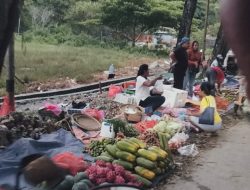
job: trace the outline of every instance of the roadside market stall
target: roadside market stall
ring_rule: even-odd
[[[32,172],[33,168],[29,164],[22,168],[26,181],[21,177],[19,186],[27,190],[37,185],[40,189],[78,189],[82,187],[86,189],[108,183],[121,184],[128,184],[143,188],[148,188],[156,185],[174,171],[175,165],[173,154],[180,154],[184,156],[195,156],[199,153],[196,145],[186,143],[191,133],[197,132],[197,128],[186,120],[186,111],[199,109],[199,103],[195,101],[187,101],[187,92],[174,89],[168,85],[160,87],[164,89],[164,95],[168,97],[164,108],[151,112],[136,105],[133,99],[134,83],[130,82],[119,86],[111,86],[108,93],[89,96],[67,105],[51,104],[47,103],[34,114],[13,113],[0,119],[4,136],[2,144],[7,147],[1,151],[0,158],[0,184],[8,183],[15,186],[15,176],[19,168],[22,158],[34,154],[42,154],[41,157],[46,156],[58,167],[64,170],[64,174],[57,183],[45,178],[37,180],[30,178],[27,173]],[[221,113],[225,113],[229,108],[233,100],[235,90],[225,88],[223,97],[217,97],[217,103],[220,107]]]

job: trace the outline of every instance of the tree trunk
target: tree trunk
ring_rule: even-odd
[[[179,32],[177,40],[177,45],[181,40],[181,38],[185,36],[189,37],[191,32],[192,20],[196,9],[197,1],[198,0],[185,0],[184,11],[183,9],[183,14],[179,30]]]
[[[227,53],[229,49],[229,48],[225,40],[223,31],[222,26],[223,25],[220,25],[219,30],[217,34],[216,42],[215,43],[212,54],[212,59],[213,61],[215,57],[219,54],[220,54],[225,58]]]
[[[136,37],[136,22],[134,22],[133,28],[133,32],[132,36],[133,34],[132,41],[132,47],[135,47]]]
[[[7,49],[14,32],[18,22],[19,14],[19,5],[20,1],[18,0],[2,0],[0,8],[0,76],[1,74],[2,68],[4,63],[4,59],[6,52]]]

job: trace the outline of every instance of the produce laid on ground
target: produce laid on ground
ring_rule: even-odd
[[[43,113],[43,117],[37,113],[28,113],[14,112],[7,116],[1,117],[0,118],[0,124],[2,129],[1,140],[2,141],[0,145],[5,146],[6,146],[23,137],[27,138],[28,137],[35,139],[39,139],[41,135],[42,134],[46,133],[50,133],[57,130],[62,126],[58,127],[56,124],[57,121],[60,120],[60,117],[53,116],[51,113],[47,112],[47,116],[46,117]]]
[[[129,137],[133,137],[138,136],[139,132],[131,125],[130,125],[123,121],[119,119],[110,119],[112,120],[108,120],[108,124],[109,123],[113,125],[113,127],[115,135],[120,134],[122,133],[124,136]]]
[[[106,145],[106,151],[96,158],[97,161],[101,161],[110,162],[110,163],[120,165],[126,169],[126,170],[131,171],[138,180],[143,183],[144,186],[148,187],[152,185],[152,182],[157,175],[161,175],[167,171],[170,161],[168,158],[168,153],[157,146],[149,146],[144,142],[138,139],[133,137],[134,138],[129,138],[123,139],[119,141],[112,145]]]
[[[92,140],[90,144],[86,147],[84,151],[87,151],[91,156],[96,157],[101,155],[101,153],[105,151],[105,149],[106,145],[110,144],[114,144],[115,142],[115,140],[113,139],[109,139],[105,138],[101,140]]]
[[[105,113],[104,118],[100,119],[100,124],[103,120],[108,123],[113,127],[107,130],[112,133],[114,138],[102,138],[98,130],[92,133],[87,130],[76,128],[82,130],[83,138],[89,138],[88,144],[84,142],[84,148],[78,147],[86,157],[92,158],[87,161],[80,157],[75,156],[70,153],[65,153],[54,156],[54,154],[51,159],[60,167],[66,170],[68,175],[52,189],[61,190],[75,190],[90,189],[93,187],[108,183],[113,184],[127,184],[141,187],[144,189],[149,188],[155,185],[156,181],[172,170],[174,161],[171,153],[177,153],[177,150],[187,144],[188,134],[188,127],[183,123],[188,122],[181,116],[185,115],[182,110],[165,109],[161,116],[155,117],[148,116],[139,122],[129,123],[126,118],[119,117],[122,115],[121,110],[122,105],[106,98],[106,94],[96,94],[98,95],[84,96],[83,101],[89,102],[88,109],[99,110]],[[18,139],[22,137],[30,137],[34,139],[39,139],[41,134],[54,132],[60,128],[65,129],[69,131],[73,128],[67,127],[72,124],[65,114],[64,118],[60,118],[64,115],[56,116],[43,110],[33,115],[24,115],[16,112],[6,117],[0,118],[0,132],[5,138],[0,137],[0,144],[6,146]],[[217,107],[225,110],[228,106],[233,96],[233,91],[228,90],[224,92],[225,97],[216,99],[220,102]],[[47,184],[44,182],[39,185],[39,189],[46,189]]]
[[[46,182],[40,183],[42,184],[37,185],[37,188],[43,190],[51,190],[49,189],[58,190],[87,190],[91,189],[94,185],[92,183],[89,179],[88,176],[88,172],[79,172],[74,176],[70,175],[66,175],[65,177],[59,184],[52,188],[48,186]]]
[[[152,130],[148,130],[146,131],[141,134],[140,133],[139,139],[143,141],[149,145],[151,145],[160,146],[160,142],[156,131]]]
[[[234,88],[230,89],[223,89],[222,91],[223,97],[225,97],[228,101],[232,102],[230,101],[234,101],[236,96],[238,92],[238,89],[232,89]]]
[[[124,167],[121,166],[115,163],[106,162],[104,161],[98,160],[90,166],[86,171],[90,180],[93,184],[100,185],[104,183],[124,184],[128,184],[137,186],[141,186],[141,183],[133,176],[131,172],[125,170]]]

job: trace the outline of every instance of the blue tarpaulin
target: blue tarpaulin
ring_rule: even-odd
[[[226,87],[234,88],[238,88],[239,86],[239,81],[237,79],[236,80],[234,76],[226,76],[226,83],[223,85]]]
[[[71,152],[79,156],[83,156],[84,160],[93,161],[93,159],[90,155],[82,153],[84,145],[78,140],[70,133],[62,129],[50,134],[46,134],[42,135],[41,139],[36,140],[29,138],[22,138],[18,140],[4,150],[0,152],[0,185],[4,184],[8,184],[15,185],[15,178],[17,170],[19,166],[20,161],[26,156],[37,153],[42,153],[50,157],[51,157],[59,153],[66,152]],[[30,189],[28,184],[26,184],[24,180],[21,180],[21,185],[22,189]]]

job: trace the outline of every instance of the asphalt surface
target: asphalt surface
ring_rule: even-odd
[[[213,148],[201,153],[200,154],[189,174],[184,177],[176,178],[169,184],[164,185],[159,189],[174,190],[238,190],[236,189],[245,190],[250,190],[250,137],[250,123],[245,120],[241,120],[237,125],[221,131],[217,139],[215,148]]]

